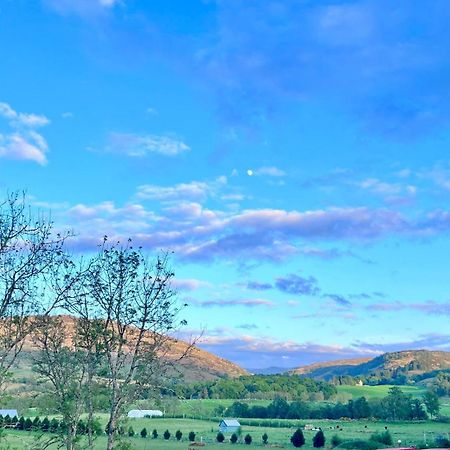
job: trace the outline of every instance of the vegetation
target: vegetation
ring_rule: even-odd
[[[291,440],[291,442],[295,448],[299,448],[303,446],[305,443],[305,439],[303,433],[301,429],[297,429],[292,436],[290,440]]]

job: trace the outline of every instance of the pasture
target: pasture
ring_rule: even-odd
[[[385,385],[369,386],[365,385],[361,386],[355,386],[343,385],[341,386],[337,386],[338,394],[346,394],[350,396],[354,399],[363,396],[367,399],[380,399],[388,395],[390,389],[394,385]],[[403,386],[398,386],[405,394],[409,394],[415,397],[420,397],[427,391],[423,386],[405,385],[401,385]]]
[[[356,439],[369,439],[370,435],[376,432],[382,432],[387,427],[396,443],[400,439],[403,445],[420,444],[424,443],[424,432],[428,433],[427,438],[429,442],[438,435],[450,432],[450,425],[433,422],[402,422],[390,423],[378,421],[362,420],[357,421],[307,420],[298,422],[292,427],[286,427],[272,428],[265,426],[262,420],[260,426],[242,426],[242,437],[249,433],[252,437],[254,442],[247,448],[262,447],[261,435],[266,432],[269,438],[269,443],[282,445],[286,448],[293,448],[289,441],[292,434],[296,427],[308,424],[322,428],[327,439],[328,448],[332,436],[337,433],[343,440]],[[176,450],[187,449],[189,443],[187,437],[190,430],[195,432],[197,441],[203,440],[206,444],[206,449],[229,449],[237,447],[228,442],[221,444],[215,442],[219,422],[185,419],[152,418],[154,419],[130,419],[123,425],[127,428],[131,425],[137,434],[144,426],[150,435],[145,439],[139,436],[123,439],[130,443],[135,450]],[[6,434],[8,443],[12,449],[23,450],[31,450],[36,443],[37,433],[29,432],[8,431]],[[305,431],[306,444],[303,448],[307,450],[312,450],[312,441],[315,431]],[[105,449],[105,436],[100,436],[96,443],[96,450]],[[174,436],[177,429],[183,431],[183,437],[181,442],[176,441]],[[167,428],[171,433],[171,440],[164,440],[162,435]],[[151,439],[151,433],[153,429],[157,430],[159,435],[157,439]],[[100,415],[101,422],[105,422],[106,416]],[[56,445],[47,447],[51,450],[56,450]],[[226,435],[227,441],[230,435]]]

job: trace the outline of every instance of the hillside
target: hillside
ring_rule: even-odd
[[[402,377],[408,378],[450,368],[450,352],[421,350],[407,350],[403,351],[386,353],[372,359],[368,358],[347,360],[341,360],[315,364],[294,369],[289,373],[301,375],[323,380],[329,380],[334,377],[340,376],[367,377],[376,377],[386,379],[396,379]]]
[[[223,377],[230,378],[235,378],[244,375],[248,375],[247,371],[236,364],[224,359],[204,350],[194,347],[189,352],[188,356],[184,358],[181,362],[177,363],[177,368],[184,376],[185,381],[208,381]],[[27,339],[23,348],[23,353],[19,358],[16,369],[18,373],[23,376],[32,376],[31,368],[32,353],[36,351],[36,347],[32,339]],[[176,360],[188,350],[188,343],[181,340],[173,339],[169,339],[169,349],[165,352],[165,356],[170,360]],[[76,322],[76,318],[69,316],[59,316],[63,319],[68,337],[67,346],[71,342]]]

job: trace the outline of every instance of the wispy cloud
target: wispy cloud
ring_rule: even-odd
[[[250,308],[258,307],[262,306],[269,307],[273,307],[274,303],[270,300],[258,298],[246,298],[242,299],[215,299],[192,302],[198,306],[207,307],[229,307],[242,306]]]
[[[125,155],[131,157],[141,158],[153,154],[158,154],[166,156],[175,156],[190,150],[189,146],[181,140],[175,137],[161,135],[145,134],[140,134],[112,132],[108,137],[108,142],[104,149],[105,152]]]
[[[278,277],[275,282],[275,286],[281,291],[285,293],[299,295],[317,295],[320,291],[317,284],[317,280],[313,277],[309,277],[307,278],[299,276],[295,274],[290,274],[284,277]]]
[[[0,118],[5,121],[7,130],[5,134],[0,132],[0,157],[11,159],[33,161],[41,165],[47,164],[47,159],[48,145],[45,139],[36,129],[48,125],[51,121],[46,117],[41,115],[17,112],[8,103],[0,103]]]
[[[282,177],[286,176],[286,173],[282,170],[276,167],[271,166],[269,167],[262,167],[255,169],[252,170],[253,175],[258,176],[278,177]]]
[[[44,4],[56,12],[63,15],[70,14],[75,14],[81,16],[89,16],[96,15],[111,9],[115,6],[126,1],[124,0],[43,0]]]

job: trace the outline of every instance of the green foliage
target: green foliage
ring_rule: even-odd
[[[188,438],[190,442],[194,442],[195,441],[196,433],[192,431],[190,431],[188,435]]]
[[[233,433],[230,438],[230,442],[233,444],[235,444],[237,442],[238,438],[237,434],[235,433]]]
[[[244,438],[244,441],[246,445],[250,445],[252,442],[252,438],[250,434],[246,434]]]
[[[152,437],[153,439],[157,439],[158,435],[158,433],[156,429],[153,429],[152,433]]]
[[[20,430],[24,430],[25,424],[25,418],[22,416],[21,416],[18,421],[17,425],[17,429]]]
[[[378,449],[379,445],[379,444],[374,441],[356,440],[348,440],[341,443],[337,448],[336,446],[337,449],[356,450],[374,450]]]
[[[183,438],[182,437],[183,433],[179,430],[177,430],[175,434],[175,436],[178,442],[179,441]]]
[[[217,434],[216,439],[217,442],[221,443],[223,442],[225,438],[223,433],[219,431]]]
[[[163,436],[165,440],[169,440],[171,436],[171,434],[168,429],[166,429],[163,434]]]
[[[331,440],[331,444],[332,448],[339,446],[343,441],[341,437],[338,435],[336,434],[332,436]]]
[[[319,430],[313,438],[313,447],[316,448],[321,448],[325,446],[325,438],[324,434],[322,430]]]
[[[436,392],[429,390],[424,394],[423,399],[423,401],[426,407],[428,413],[430,414],[431,418],[433,418],[433,416],[437,416],[439,413],[440,407],[439,398]]]
[[[56,433],[58,430],[60,424],[58,420],[55,418],[54,418],[50,421],[49,432],[54,433]],[[24,429],[26,429],[26,420],[25,423]]]
[[[264,433],[262,436],[262,441],[264,445],[267,444],[268,440],[268,436],[267,433]]]
[[[145,427],[141,430],[140,434],[142,438],[146,438],[147,436],[147,431]]]
[[[384,432],[380,433],[375,433],[371,435],[370,439],[373,441],[381,443],[387,445],[391,445],[393,444],[393,440],[391,435],[389,431],[385,430]]]
[[[299,448],[303,446],[305,444],[305,440],[303,432],[301,429],[297,429],[293,434],[290,439],[291,442],[295,448]]]
[[[131,425],[128,429],[128,435],[129,437],[133,437],[135,434],[134,430],[132,426]]]

